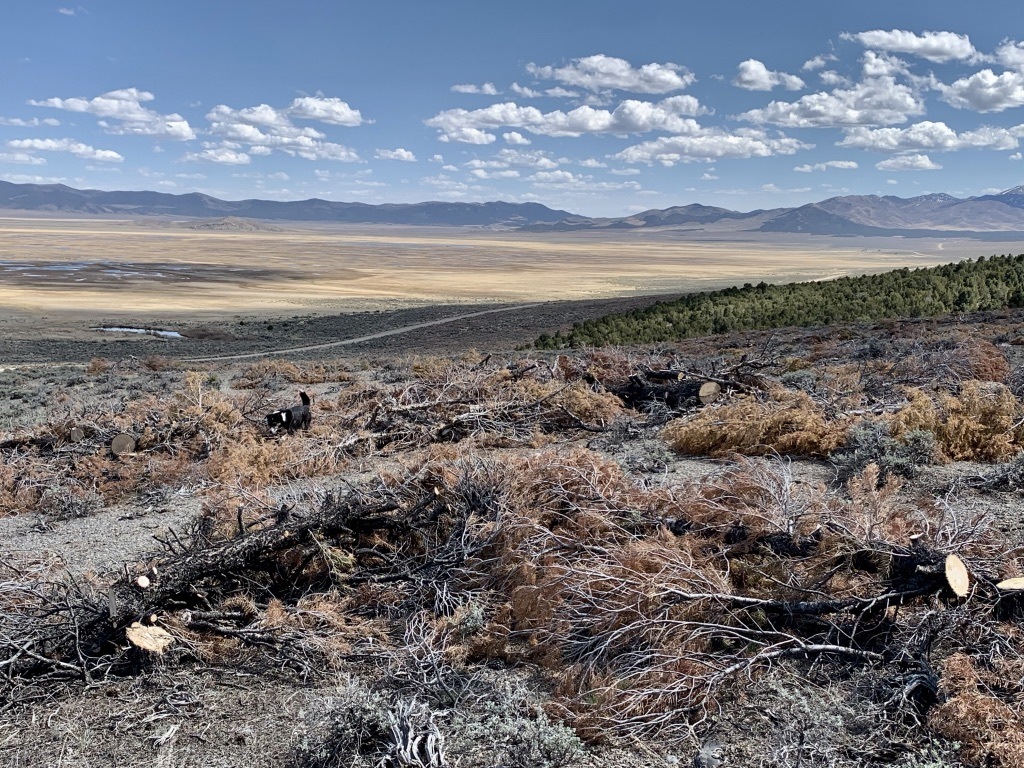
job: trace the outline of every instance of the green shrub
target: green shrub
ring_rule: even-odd
[[[880,470],[880,480],[884,482],[889,477],[893,475],[912,477],[920,466],[929,464],[934,457],[936,441],[933,433],[925,430],[910,430],[899,439],[892,437],[888,423],[881,421],[863,420],[851,425],[844,445],[830,455],[830,459],[836,466],[840,479],[845,480],[861,474],[870,463],[877,464]]]
[[[571,728],[551,721],[539,706],[530,700],[530,694],[522,688],[511,684],[506,684],[485,702],[483,711],[458,715],[453,725],[448,750],[449,754],[461,765],[488,768],[492,766],[506,766],[510,768],[560,768],[569,764],[583,752],[583,743]]]
[[[368,688],[358,681],[351,680],[337,688],[334,694],[312,702],[305,712],[305,725],[293,750],[291,766],[295,768],[368,768],[377,764],[377,755],[387,747],[390,737],[389,703],[383,695]]]

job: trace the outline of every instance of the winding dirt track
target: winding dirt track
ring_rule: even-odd
[[[431,321],[414,324],[353,338],[311,345],[307,345],[248,353],[207,357],[185,358],[190,362],[211,362],[253,359],[267,356],[315,350],[355,344],[401,334],[433,326],[437,326],[490,314],[523,310],[539,307],[541,303],[509,306],[463,314]]]

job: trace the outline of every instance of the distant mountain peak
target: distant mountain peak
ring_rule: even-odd
[[[913,197],[908,199],[908,202],[926,202],[945,203],[958,202],[960,199],[946,193],[930,193]]]
[[[1024,195],[1024,185],[1018,185],[1018,186],[1005,190],[999,194],[999,196],[1006,195]]]

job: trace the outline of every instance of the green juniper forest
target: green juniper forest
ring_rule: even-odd
[[[930,268],[910,269],[824,281],[775,285],[764,283],[689,295],[670,302],[660,302],[647,308],[577,323],[567,333],[543,334],[535,344],[541,349],[664,342],[713,334],[791,326],[805,327],[847,322],[861,322],[900,317],[926,317],[1024,306],[1024,254],[986,257]]]

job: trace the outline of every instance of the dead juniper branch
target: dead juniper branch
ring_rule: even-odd
[[[449,765],[444,753],[444,736],[435,721],[436,714],[425,704],[414,699],[400,701],[389,715],[391,735],[391,742],[386,754],[379,759],[378,768],[445,768]]]
[[[622,402],[607,393],[595,391],[582,381],[561,381],[553,379],[548,368],[539,364],[524,367],[488,369],[448,360],[444,365],[429,366],[417,372],[416,380],[399,388],[353,391],[342,404],[342,421],[361,435],[373,435],[374,450],[394,452],[437,443],[457,443],[464,440],[485,437],[520,444],[532,441],[539,432],[555,433],[580,429],[602,430],[621,412]],[[364,450],[366,440],[341,441],[351,451]]]
[[[599,462],[583,453],[517,465],[491,556],[480,563],[493,577],[489,585],[505,598],[487,629],[493,641],[521,643],[533,660],[557,674],[565,713],[588,734],[620,735],[681,733],[712,710],[735,675],[752,674],[782,658],[830,659],[839,663],[889,664],[895,649],[885,647],[901,616],[913,615],[928,596],[953,596],[940,567],[945,556],[934,541],[911,538],[918,532],[937,535],[941,528],[926,529],[927,515],[906,517],[902,507],[871,483],[870,520],[850,526],[848,509],[813,502],[812,490],[794,482],[782,462],[745,462],[713,479],[700,496],[685,503],[672,496],[627,488],[626,478],[601,471]],[[652,523],[669,517],[682,524],[676,536]]]
[[[453,707],[457,705],[467,690],[468,680],[452,666],[450,659],[450,640],[448,630],[432,624],[430,617],[422,613],[418,613],[406,619],[404,634],[400,644],[387,652],[389,681],[399,689],[423,696],[445,707]]]
[[[9,675],[32,676],[70,673],[86,679],[112,670],[124,653],[124,630],[136,621],[149,622],[151,616],[164,614],[170,606],[209,604],[202,588],[252,569],[260,569],[287,550],[302,552],[315,533],[377,530],[395,525],[389,513],[398,507],[388,494],[367,495],[353,492],[344,498],[330,500],[310,515],[289,519],[260,531],[226,541],[200,540],[176,555],[167,555],[149,564],[143,571],[129,572],[112,584],[106,596],[84,591],[76,581],[35,568],[24,572],[5,562],[7,577],[0,585],[3,607],[0,617],[0,649]],[[252,645],[281,643],[263,629],[231,626],[222,621],[192,619],[184,623],[196,631],[211,632],[243,640]]]
[[[104,618],[104,612],[95,594],[79,581],[61,576],[55,564],[37,563],[18,564],[10,560],[0,560],[0,673],[11,682],[32,678],[73,678],[88,682],[103,669],[103,662],[82,642],[91,625]],[[13,685],[7,692],[13,696]]]

